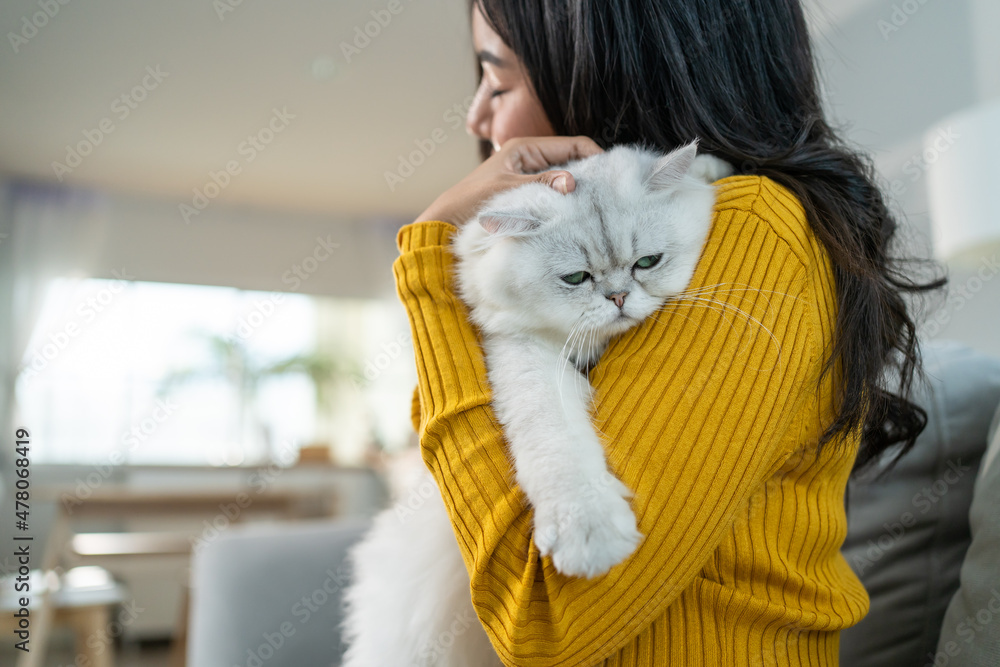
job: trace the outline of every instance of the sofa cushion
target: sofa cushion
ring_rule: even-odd
[[[980,470],[969,515],[972,540],[960,571],[960,587],[952,598],[945,615],[936,653],[931,663],[937,667],[976,667],[984,665],[1000,665],[1000,422],[1000,408],[998,408],[991,430],[990,444]]]
[[[332,521],[313,521],[279,525],[234,526],[195,552],[192,564],[191,610],[186,664],[190,667],[228,667],[234,665],[266,667],[302,667],[338,665],[344,648],[341,638],[342,593],[353,575],[346,553],[372,527],[370,518],[343,518]]]
[[[989,426],[1000,399],[1000,360],[953,342],[929,342],[921,346],[928,383],[916,386],[913,399],[928,412],[928,424],[915,446],[883,479],[874,479],[884,468],[884,462],[849,482],[847,503],[849,531],[842,552],[869,592],[871,611],[858,625],[841,632],[841,665],[855,667],[883,667],[923,665],[933,660],[945,611],[958,586],[960,569],[970,540],[968,515],[975,480],[985,448]]]

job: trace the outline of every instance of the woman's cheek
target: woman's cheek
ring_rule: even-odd
[[[544,136],[552,136],[554,132],[538,102],[533,96],[519,92],[515,97],[513,93],[506,93],[504,99],[500,100],[494,112],[491,135],[494,142],[501,146],[509,139],[519,137]]]

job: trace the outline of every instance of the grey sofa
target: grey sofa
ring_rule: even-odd
[[[934,342],[922,346],[929,384],[917,388],[914,399],[928,412],[928,423],[913,449],[883,479],[876,480],[884,465],[850,481],[847,501],[849,533],[841,550],[866,587],[871,599],[870,612],[859,624],[841,633],[841,666],[846,667],[908,667],[934,665],[946,610],[959,587],[959,575],[971,541],[969,517],[977,476],[1000,400],[1000,360],[953,342]],[[1000,561],[1000,552],[995,545],[987,556]],[[1000,504],[992,504],[994,520],[1000,519]],[[954,655],[938,664],[958,665]],[[989,642],[989,633],[981,633],[976,642]],[[1000,623],[996,623],[992,636],[1000,636]],[[1000,666],[1000,661],[991,663],[963,663]]]
[[[339,665],[342,648],[338,630],[341,619],[341,595],[351,574],[345,563],[346,552],[371,526],[370,518],[355,518],[326,522],[314,522],[255,528],[232,528],[193,556],[191,584],[191,607],[188,629],[188,667],[322,667]]]
[[[978,563],[970,571],[962,570],[963,591],[959,593],[959,575],[970,543],[969,510],[990,424],[1000,402],[1000,361],[954,343],[930,343],[923,347],[930,384],[917,392],[916,400],[927,409],[930,422],[913,450],[883,481],[871,482],[872,475],[851,481],[848,496],[849,533],[843,550],[871,594],[871,613],[858,625],[842,633],[841,660],[844,667],[933,665],[946,610],[955,627],[969,604],[975,609],[982,591],[979,578],[993,576]],[[342,564],[347,550],[371,525],[366,519],[252,530],[233,528],[194,557],[188,655],[190,667],[313,667],[339,664],[342,648],[338,629],[341,618],[339,593],[349,574]],[[977,633],[975,647],[962,642],[961,657],[973,661],[1000,636],[1000,613],[990,631]],[[977,541],[980,557],[994,563],[1000,561],[1000,534]],[[978,501],[981,524],[999,514],[996,496]],[[947,665],[1000,665],[1000,661],[961,663],[950,656]],[[915,500],[927,487],[931,495]],[[991,478],[1000,478],[998,462]]]
[[[984,665],[1000,665],[1000,410],[998,410],[991,428],[992,438],[977,479],[970,514],[972,540],[961,569],[959,590],[952,597],[944,618],[936,652],[931,663],[936,666],[969,667]]]

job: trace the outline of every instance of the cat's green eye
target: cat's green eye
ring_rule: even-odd
[[[572,285],[576,285],[580,284],[590,277],[590,274],[584,271],[580,271],[575,273],[565,275],[561,277],[563,281]]]
[[[643,269],[650,268],[658,263],[662,256],[662,254],[656,254],[642,257],[636,261],[635,266],[637,268],[641,268]]]

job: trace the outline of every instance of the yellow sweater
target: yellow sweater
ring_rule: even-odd
[[[838,665],[839,630],[857,623],[868,611],[868,595],[839,552],[846,533],[844,493],[859,441],[856,435],[836,438],[817,455],[816,443],[833,416],[833,378],[818,379],[831,345],[837,310],[832,269],[827,254],[810,229],[801,205],[785,188],[763,177],[738,176],[720,181],[713,222],[690,288],[705,288],[718,303],[686,300],[613,341],[591,377],[597,396],[593,418],[605,436],[610,469],[635,492],[632,504],[644,539],[632,556],[600,577],[589,580],[562,576],[534,545],[531,509],[513,479],[503,437],[490,406],[490,392],[478,337],[452,287],[449,241],[456,228],[443,222],[416,222],[400,230],[394,270],[399,294],[410,316],[419,382],[413,413],[424,461],[439,485],[470,577],[473,605],[505,665],[560,666]]]

